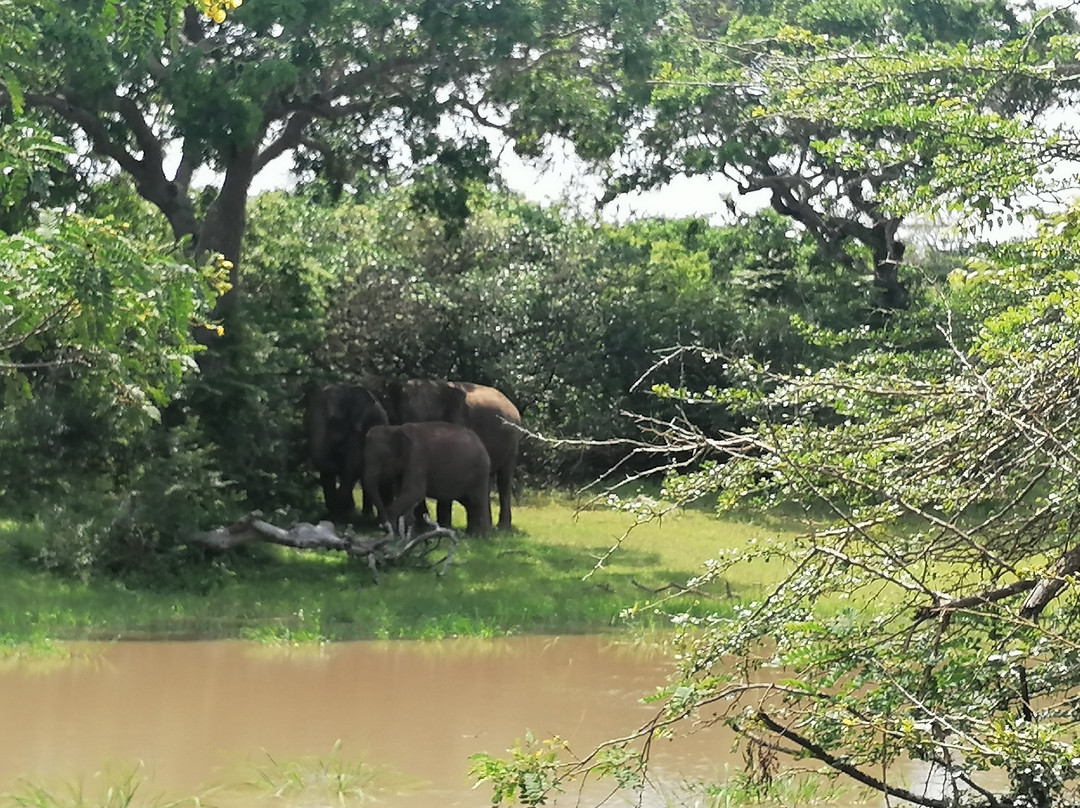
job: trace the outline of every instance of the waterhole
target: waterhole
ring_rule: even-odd
[[[540,740],[558,734],[580,756],[604,740],[628,733],[649,719],[657,708],[641,701],[665,681],[672,663],[655,647],[593,636],[529,637],[488,640],[360,642],[282,648],[232,641],[72,644],[66,657],[0,661],[0,792],[25,794],[28,788],[42,788],[73,805],[72,793],[92,795],[114,789],[108,805],[125,805],[124,792],[137,785],[133,808],[162,808],[172,801],[195,797],[203,807],[375,805],[441,808],[490,806],[491,788],[474,786],[467,773],[474,752],[501,756],[528,732]],[[721,782],[744,767],[727,731],[716,728],[656,743],[652,751],[651,789],[630,804],[622,792],[605,805],[641,804],[644,808],[708,805],[700,790],[686,790],[687,783]],[[559,797],[554,806],[597,805],[612,791],[609,783],[590,782]],[[866,804],[864,794],[854,790],[827,800],[830,805]]]
[[[421,642],[361,642],[291,648],[266,647],[242,642],[129,642],[70,646],[71,656],[0,663],[0,791],[17,792],[31,784],[59,793],[137,783],[144,803],[194,796],[211,805],[293,804],[328,805],[344,799],[423,808],[490,805],[490,789],[471,787],[469,755],[480,752],[500,756],[528,731],[540,739],[559,734],[578,753],[639,726],[656,711],[640,700],[665,681],[670,664],[659,651],[591,636]],[[722,777],[731,760],[730,740],[715,733],[658,744],[653,754],[660,791],[677,790],[685,778]],[[576,804],[576,790],[557,804]]]

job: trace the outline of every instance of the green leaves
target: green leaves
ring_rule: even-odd
[[[969,804],[1078,804],[1076,751],[1080,730],[1071,702],[1079,686],[1075,537],[1079,530],[1080,361],[1077,235],[1080,211],[1051,216],[1033,239],[985,250],[952,277],[937,306],[877,336],[877,344],[832,365],[784,374],[750,361],[728,362],[729,376],[743,386],[742,394],[723,397],[751,420],[745,429],[723,441],[702,433],[696,445],[713,463],[688,474],[671,474],[664,495],[690,502],[712,488],[724,510],[800,508],[808,529],[798,540],[758,542],[707,563],[703,579],[720,574],[737,579],[739,564],[767,558],[782,569],[781,580],[766,596],[727,615],[698,618],[672,615],[681,630],[679,679],[668,692],[668,717],[694,705],[739,703],[766,689],[775,697],[755,701],[757,713],[724,712],[728,724],[755,741],[765,729],[780,734],[799,752],[880,790],[901,796],[892,765],[904,757],[929,763],[945,781],[945,791],[967,789]],[[660,388],[694,405],[714,396]],[[661,436],[686,449],[686,431],[672,428]],[[1007,783],[982,776],[992,768],[1007,772]],[[928,318],[937,321],[938,340],[926,339]]]
[[[470,776],[476,778],[476,785],[489,784],[492,788],[492,806],[514,802],[527,806],[545,805],[549,796],[558,789],[558,774],[568,765],[560,760],[560,753],[566,749],[566,743],[557,737],[540,741],[529,731],[523,741],[519,740],[509,751],[510,757],[504,760],[485,754],[475,754],[470,757],[472,764],[469,771]]]
[[[67,215],[35,230],[0,239],[0,359],[8,391],[24,388],[29,371],[49,367],[76,367],[84,385],[104,394],[102,406],[133,410],[156,420],[159,406],[169,401],[186,373],[191,370],[195,347],[190,331],[211,300],[196,298],[196,290],[206,290],[194,269],[166,258],[156,245],[144,245],[126,236],[118,223]]]
[[[17,120],[9,124],[0,123],[0,230],[14,232],[31,221],[34,214],[32,206],[46,199],[51,189],[53,173],[66,171],[64,156],[71,153],[71,149],[54,138],[47,131],[35,128],[30,121]]]

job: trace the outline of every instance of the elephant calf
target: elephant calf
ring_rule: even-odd
[[[393,527],[403,516],[411,529],[416,507],[429,497],[442,501],[460,501],[466,509],[468,533],[486,533],[492,526],[490,496],[490,458],[479,436],[468,427],[439,421],[431,421],[393,426],[374,426],[368,432],[365,450],[363,482],[365,490],[373,493],[380,521]],[[390,489],[395,493],[389,506],[384,503],[382,493]]]
[[[516,406],[500,391],[491,387],[461,381],[410,380],[390,382],[384,391],[390,424],[433,421],[443,421],[467,426],[479,435],[489,456],[499,496],[499,528],[508,530],[512,525],[512,482],[516,466],[521,432],[521,416]],[[450,503],[441,500],[436,508],[440,524],[449,517]]]

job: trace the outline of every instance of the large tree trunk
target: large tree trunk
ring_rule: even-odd
[[[881,291],[881,307],[887,310],[894,310],[907,308],[910,302],[910,294],[905,284],[900,280],[899,270],[907,246],[895,237],[900,221],[895,219],[876,224],[872,230],[871,247],[873,252],[874,268],[874,286]]]
[[[232,288],[218,299],[213,314],[214,318],[226,320],[234,312],[239,294],[240,270],[243,238],[246,228],[246,213],[248,194],[254,177],[255,149],[249,147],[237,150],[235,158],[227,169],[219,194],[210,207],[203,222],[195,248],[196,256],[204,256],[210,253],[219,253],[232,264],[227,277]]]

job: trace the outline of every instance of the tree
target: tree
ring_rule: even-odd
[[[692,403],[717,400],[750,418],[749,429],[725,435],[672,426],[663,433],[669,451],[701,451],[713,460],[691,474],[671,475],[663,493],[677,503],[715,495],[723,512],[791,503],[804,508],[809,530],[793,541],[770,538],[710,561],[691,587],[707,580],[739,581],[740,565],[755,559],[781,570],[780,582],[761,599],[701,618],[678,613],[677,674],[663,693],[655,721],[582,759],[566,759],[556,746],[517,750],[509,762],[479,757],[476,771],[495,783],[496,795],[541,805],[544,794],[572,773],[618,771],[630,783],[648,765],[637,742],[704,720],[734,727],[755,760],[809,759],[884,795],[931,808],[1080,805],[1080,729],[1074,704],[1080,688],[1080,600],[1073,584],[1080,566],[1078,469],[1080,362],[1077,245],[1080,209],[1050,221],[1035,240],[987,252],[954,273],[931,319],[938,323],[944,348],[901,351],[889,343],[816,372],[777,375],[759,363],[731,361],[744,384],[703,394],[667,392]],[[936,787],[920,790],[902,781],[903,759],[927,762]],[[772,763],[753,773],[764,781],[778,772]]]
[[[34,128],[12,126],[0,129],[5,163],[0,186],[5,232],[0,233],[0,441],[6,459],[0,480],[6,514],[48,520],[48,545],[37,549],[39,561],[80,573],[106,558],[124,563],[136,556],[125,552],[159,534],[151,526],[182,530],[197,527],[206,514],[193,503],[220,499],[205,465],[194,452],[179,446],[185,438],[154,430],[191,370],[198,350],[192,331],[205,328],[215,294],[212,283],[222,280],[216,269],[200,270],[178,257],[169,245],[102,211],[96,216],[53,207],[49,180],[60,167],[66,150]],[[137,508],[134,495],[152,488],[156,494]],[[107,551],[109,534],[118,537],[115,556]],[[178,505],[166,516],[163,504],[171,500]],[[183,484],[175,483],[182,467],[188,473]]]
[[[893,316],[868,348],[821,367],[785,373],[745,357],[712,353],[726,380],[705,390],[655,386],[655,393],[695,407],[716,403],[745,418],[745,429],[703,431],[682,420],[645,420],[647,429],[664,437],[657,449],[706,458],[693,472],[669,475],[662,494],[675,504],[715,497],[722,511],[794,506],[805,516],[807,532],[791,542],[771,537],[706,563],[701,578],[738,581],[740,564],[755,558],[781,570],[781,581],[760,599],[700,619],[679,613],[678,674],[663,692],[655,719],[634,734],[574,760],[554,745],[515,749],[507,762],[479,756],[475,772],[495,785],[495,798],[538,804],[569,775],[598,772],[639,783],[653,737],[695,723],[723,722],[739,732],[761,783],[774,776],[777,755],[811,760],[882,794],[926,806],[1063,806],[1080,804],[1080,730],[1075,719],[1078,598],[1072,585],[1079,565],[1076,473],[1078,367],[1076,244],[1078,213],[1076,209],[1048,222],[1035,239],[980,251],[916,308]],[[671,23],[713,69],[700,74],[682,70],[650,96],[652,118],[641,119],[645,158],[625,175],[632,184],[676,171],[729,169],[746,189],[759,185],[771,193],[774,208],[803,222],[821,243],[848,250],[848,240],[878,231],[894,266],[903,255],[898,226],[908,212],[950,208],[977,218],[1011,210],[1021,189],[1045,186],[1047,164],[1072,152],[1075,141],[1037,117],[1068,97],[1063,91],[1076,51],[1073,19],[1058,12],[1017,15],[997,6],[997,27],[981,27],[988,4],[923,4],[869,9],[863,31],[877,31],[882,19],[894,35],[875,45],[836,46],[835,7],[824,3],[789,8],[804,24],[786,27],[763,15],[713,18],[716,45]],[[926,761],[936,787],[917,790],[899,780],[898,761]],[[870,251],[886,303],[903,303],[902,279]],[[818,335],[833,344],[859,345],[857,332]],[[815,14],[833,26],[826,40]],[[946,35],[966,27],[975,39]]]
[[[911,293],[901,271],[905,249],[900,227],[909,212],[969,203],[982,223],[1013,209],[1021,192],[1033,189],[1076,139],[1043,137],[1034,124],[1066,98],[1075,59],[1075,20],[1066,8],[1023,12],[1004,2],[957,0],[922,4],[873,0],[853,4],[770,2],[720,4],[689,0],[671,3],[656,25],[629,47],[650,60],[596,80],[591,105],[566,103],[564,90],[538,109],[516,108],[509,130],[522,144],[540,144],[545,134],[570,135],[584,156],[609,162],[609,195],[659,186],[680,175],[720,175],[731,179],[740,194],[763,191],[773,209],[795,220],[852,273],[872,278],[882,307],[893,309],[908,305]],[[598,143],[595,133],[603,120],[617,135]],[[569,80],[579,96],[583,79]]]
[[[130,175],[139,193],[162,211],[178,240],[189,240],[194,254],[220,253],[233,263],[232,284],[237,287],[249,192],[253,179],[277,158],[292,154],[300,170],[321,174],[339,187],[356,181],[357,173],[379,173],[400,162],[422,162],[457,148],[439,129],[448,117],[502,104],[501,81],[548,59],[593,51],[623,16],[601,1],[574,6],[530,0],[446,4],[415,0],[392,3],[263,0],[248,3],[221,18],[223,4],[200,2],[205,10],[172,2],[119,4],[113,0],[42,2],[32,15],[33,37],[24,37],[23,53],[2,76],[8,103],[46,112],[65,127],[68,142]],[[200,169],[215,172],[217,179],[209,204],[201,207],[193,188]],[[235,288],[219,309],[227,315],[236,298]]]

